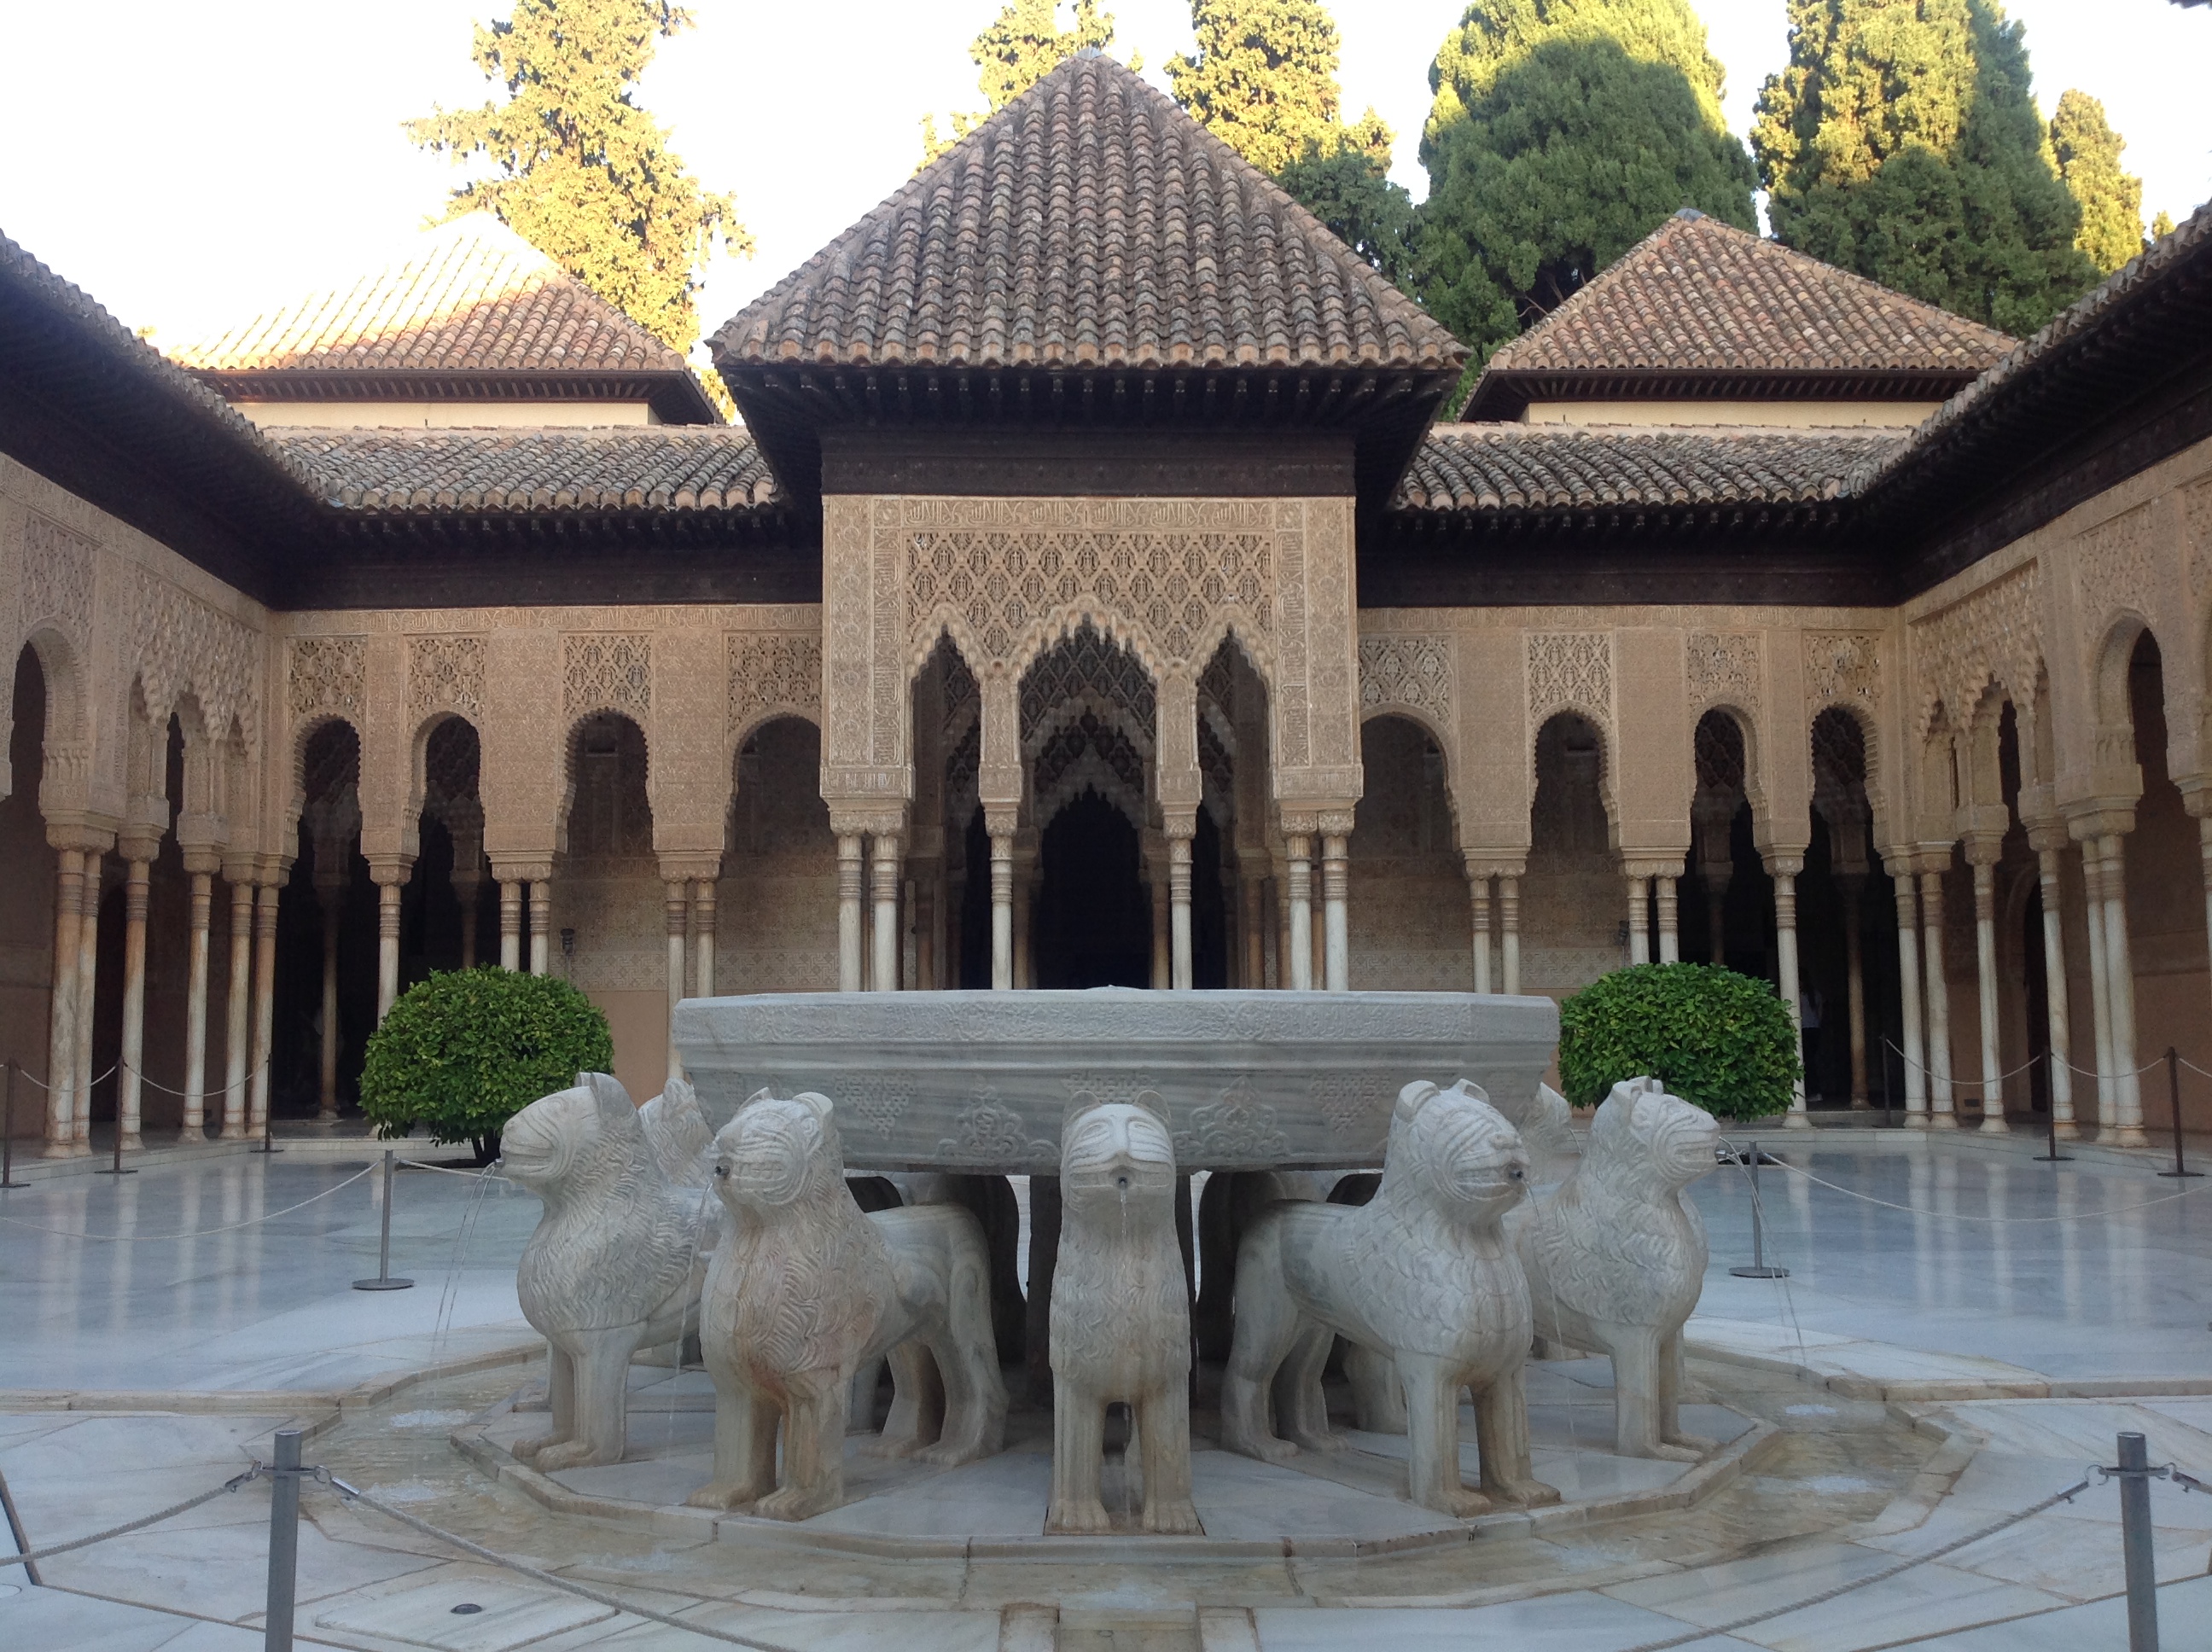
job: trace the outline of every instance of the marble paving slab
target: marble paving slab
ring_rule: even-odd
[[[505,1652],[617,1617],[614,1609],[585,1599],[496,1576],[447,1568],[436,1577],[411,1587],[369,1597],[356,1596],[316,1613],[313,1620],[317,1626],[433,1649],[437,1652]],[[482,1608],[475,1613],[456,1613],[454,1607],[467,1605]]]
[[[2099,1652],[2127,1645],[2127,1605],[2123,1598],[2111,1598],[2045,1613],[1948,1634],[1916,1643],[1916,1652]],[[2212,1579],[2201,1576],[2161,1586],[2158,1591],[2161,1652],[2212,1652]]]
[[[1388,1649],[1388,1652],[1468,1652],[1468,1649],[1510,1649],[1510,1652],[1610,1652],[1679,1634],[1687,1626],[1680,1619],[1592,1593],[1549,1596],[1471,1609],[1336,1608],[1327,1610],[1257,1609],[1252,1613],[1261,1652],[1344,1652],[1346,1648]],[[1754,1643],[1715,1636],[1688,1643],[1680,1652],[1750,1652]]]

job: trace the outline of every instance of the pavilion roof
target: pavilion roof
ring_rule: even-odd
[[[276,428],[267,432],[275,446],[318,475],[324,501],[347,512],[470,513],[736,512],[774,502],[775,488],[757,445],[743,428],[726,427],[613,426],[585,428],[385,429]]]
[[[1429,512],[1574,511],[1632,507],[1666,507],[1745,503],[1804,504],[1839,499],[1855,467],[1881,459],[1902,443],[1898,433],[1845,430],[1607,428],[1500,423],[1438,427],[1423,443],[1393,504],[1394,509]]]

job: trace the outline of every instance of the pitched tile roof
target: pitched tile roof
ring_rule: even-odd
[[[1805,504],[1838,499],[1853,469],[1903,444],[1898,434],[1857,430],[1591,429],[1569,426],[1490,423],[1437,427],[1419,448],[1392,509],[1414,513],[1601,510],[1622,506],[1662,507],[1749,503]]]
[[[2008,336],[1711,217],[1686,212],[1674,215],[1547,317],[1492,355],[1468,410],[1482,416],[1509,416],[1516,410],[1487,406],[1521,374],[1606,376],[1626,374],[1937,378],[1944,393],[1992,365],[2014,343]]]
[[[997,367],[1453,367],[1465,353],[1445,329],[1375,272],[1269,179],[1126,68],[1102,56],[1066,62],[726,324],[712,340],[718,366],[793,364]]]
[[[276,447],[319,478],[325,501],[349,511],[563,513],[736,511],[774,502],[775,488],[757,446],[742,428],[624,426],[530,429],[390,429],[273,428],[265,433]]]
[[[291,378],[295,392],[308,378],[384,379],[412,385],[424,375],[517,375],[690,381],[684,360],[673,349],[592,292],[489,214],[477,211],[428,230],[406,256],[347,288],[319,293],[175,353],[179,363],[223,389],[267,392],[276,378]],[[706,406],[695,387],[690,399]]]

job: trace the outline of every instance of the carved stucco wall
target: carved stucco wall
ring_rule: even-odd
[[[1349,912],[1353,988],[1362,990],[1467,990],[1470,977],[1471,920],[1465,876],[1455,843],[1445,783],[1445,757],[1422,726],[1398,713],[1370,717],[1363,728],[1362,751],[1367,788],[1358,806],[1350,847]]]

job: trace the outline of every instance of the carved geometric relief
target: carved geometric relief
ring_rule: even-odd
[[[1939,700],[1955,719],[1970,718],[1992,679],[2002,686],[2018,703],[2032,700],[2042,654],[2039,562],[2029,562],[1943,610],[1914,623],[1914,654],[1920,679],[1917,699],[1924,716]]]
[[[652,693],[651,637],[645,634],[580,634],[564,636],[564,710],[570,715],[601,710],[618,711],[641,720],[650,714]]]
[[[2144,504],[2098,526],[2075,541],[2074,564],[2075,583],[2086,618],[2098,619],[2117,609],[2130,610],[2146,618],[2156,618],[2155,520],[2152,507]]]
[[[94,597],[94,543],[88,538],[33,512],[25,524],[22,619],[26,626],[47,618],[58,618],[74,626],[73,640],[82,646],[88,638]]]
[[[1362,637],[1358,643],[1359,698],[1363,709],[1389,706],[1410,708],[1431,713],[1440,726],[1449,726],[1452,695],[1452,655],[1450,637],[1439,635],[1389,635]]]
[[[143,569],[132,570],[131,610],[133,635],[143,641],[137,669],[149,711],[163,716],[188,689],[198,698],[207,728],[218,738],[228,736],[234,720],[247,739],[253,738],[258,722],[257,681],[262,650],[259,635],[238,620]]]
[[[1569,708],[1609,722],[1613,703],[1611,634],[1605,632],[1583,633],[1530,633],[1527,638],[1526,665],[1528,714],[1532,726],[1541,722],[1550,713]]]
[[[1133,653],[1110,641],[1088,623],[1037,657],[1023,676],[1019,687],[1020,738],[1025,750],[1033,750],[1049,733],[1048,718],[1058,722],[1084,706],[1121,726],[1141,749],[1150,751],[1157,726],[1158,697],[1152,679]]]
[[[823,647],[818,635],[732,632],[727,636],[727,731],[734,738],[773,713],[796,713],[818,720],[820,714]]]
[[[1870,708],[1879,704],[1881,695],[1881,635],[1876,633],[1807,632],[1802,638],[1805,683],[1809,703],[1818,706],[1856,701]]]
[[[332,713],[359,720],[365,706],[365,638],[358,635],[293,638],[289,648],[289,703],[295,717],[319,712]]]
[[[1686,674],[1691,709],[1700,709],[1716,704],[1727,704],[1747,711],[1758,708],[1760,673],[1760,638],[1756,633],[1692,632],[1686,639]]]
[[[485,689],[487,645],[485,638],[465,635],[411,637],[409,643],[408,697],[410,723],[432,710],[449,710],[473,721],[481,720]]]
[[[2212,479],[2192,485],[2183,495],[2183,510],[2190,542],[2189,570],[2192,605],[2201,605],[2207,586],[2212,586]]]

